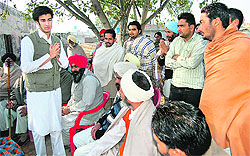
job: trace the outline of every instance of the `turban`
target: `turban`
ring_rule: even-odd
[[[120,77],[124,77],[122,76],[130,69],[137,69],[137,67],[134,63],[128,62],[119,62],[115,64],[114,65],[114,70]]]
[[[70,34],[67,38],[68,43],[70,39],[72,41],[75,43],[77,42],[77,40],[75,36],[71,35]]]
[[[125,96],[132,102],[140,102],[148,100],[154,95],[154,90],[152,86],[152,83],[149,77],[145,72],[138,70],[133,69],[129,69],[123,76],[121,80],[121,88]],[[135,84],[132,79],[132,75],[136,72],[139,72],[143,74],[147,79],[150,84],[150,89],[146,91]]]
[[[85,56],[76,54],[72,56],[71,56],[68,58],[70,66],[72,66],[73,63],[77,66],[81,68],[86,68],[88,64],[88,60]]]
[[[8,53],[4,54],[1,58],[1,59],[4,64],[5,61],[8,57],[12,59],[14,63],[16,61],[16,57],[15,54],[11,53]]]
[[[130,53],[127,53],[124,58],[124,61],[127,61],[133,63],[139,68],[140,68],[140,62],[138,58],[134,55]]]
[[[178,34],[178,23],[174,21],[170,21],[166,23],[165,26],[167,28],[171,31],[177,34]]]
[[[100,31],[100,35],[103,34],[104,34],[104,32],[108,29],[103,29]]]

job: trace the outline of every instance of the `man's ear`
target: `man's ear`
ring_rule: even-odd
[[[239,21],[240,20],[236,19],[233,21],[231,22],[234,23],[238,29]]]
[[[115,37],[114,41],[115,43],[117,39]]]
[[[177,148],[173,149],[169,149],[168,151],[170,155],[171,156],[186,156],[185,152],[184,152]]]
[[[222,23],[222,22],[220,18],[218,17],[214,19],[212,20],[214,21],[212,21],[216,27],[223,24]]]
[[[142,30],[137,31],[140,33],[138,34],[141,34]]]
[[[195,25],[191,24],[193,25],[190,25],[192,31],[193,29],[195,32]]]

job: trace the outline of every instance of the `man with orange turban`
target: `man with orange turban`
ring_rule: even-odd
[[[74,126],[75,121],[79,113],[80,112],[92,109],[100,105],[103,101],[103,94],[100,82],[96,76],[90,71],[86,69],[88,62],[87,58],[85,56],[76,54],[68,58],[70,66],[71,66],[73,79],[73,83],[71,89],[71,97],[67,105],[62,107],[62,132],[64,145],[67,146],[70,144],[69,138],[70,134],[69,133],[69,129]],[[94,113],[90,114],[84,116],[84,119],[81,120],[80,124],[84,125],[88,125],[93,124],[103,115],[104,111],[104,109],[102,109]]]

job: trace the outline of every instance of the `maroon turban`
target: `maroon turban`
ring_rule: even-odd
[[[108,29],[103,29],[100,31],[100,35],[103,34],[104,34],[104,32]]]
[[[72,66],[72,64],[74,64],[79,67],[82,68],[86,68],[88,64],[88,60],[85,56],[76,54],[72,56],[71,56],[68,58],[70,66]]]

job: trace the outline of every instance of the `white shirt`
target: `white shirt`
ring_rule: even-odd
[[[41,69],[48,69],[52,68],[52,64],[51,61],[50,61],[41,67],[39,68],[40,65],[50,57],[50,55],[48,54],[46,54],[40,58],[36,60],[33,60],[34,52],[34,47],[31,39],[27,36],[23,38],[21,42],[21,68],[24,73],[30,73],[35,72]],[[68,66],[68,60],[65,52],[61,40],[60,43],[60,48],[61,50],[60,57],[59,61],[63,64],[58,63],[60,67],[65,68]],[[45,33],[43,33],[39,28],[38,30],[38,34],[40,38],[44,38],[50,45],[51,43],[51,35],[48,40],[47,37]]]
[[[103,153],[110,149],[114,146],[114,144],[118,143],[121,138],[123,137],[126,132],[126,127],[125,122],[122,118],[118,123],[118,124],[114,126],[114,127],[110,129],[108,133],[105,133],[99,140],[95,141],[95,143],[93,147],[90,151],[88,155],[89,156],[101,155]],[[138,111],[141,104],[137,109],[133,111],[131,108],[131,112],[129,116],[129,118],[130,122]],[[128,106],[123,106],[126,107]]]
[[[28,126],[30,130],[34,131],[40,135],[44,136],[53,131],[61,131],[61,88],[57,89],[52,91],[40,92],[27,92],[27,98],[28,120]],[[30,73],[35,72],[41,69],[49,69],[53,67],[50,61],[41,67],[39,67],[43,62],[47,60],[51,55],[47,54],[36,60],[33,60],[34,52],[34,47],[32,42],[30,38],[27,36],[22,39],[21,44],[21,68],[24,73]],[[58,63],[60,67],[65,68],[68,66],[68,60],[66,54],[64,50],[61,42],[60,41],[61,49],[60,58],[59,60],[62,64]],[[48,40],[45,33],[38,29],[38,34],[40,38],[44,38],[51,45],[51,35]]]

